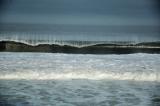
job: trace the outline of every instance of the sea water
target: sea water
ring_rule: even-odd
[[[136,54],[132,54],[116,55],[112,54],[108,55],[74,54],[34,53],[17,53],[1,52],[0,55],[0,105],[5,106],[159,106],[160,104],[160,54],[144,54],[140,53]]]
[[[148,42],[159,42],[160,38],[159,33],[160,35],[159,27],[140,27],[129,26],[125,27],[121,26],[93,26],[89,26],[69,25],[28,25],[10,24],[8,25],[4,25],[0,26],[0,41],[12,41],[19,42],[31,45],[48,44],[68,45],[72,46],[81,47],[99,44],[134,44]]]

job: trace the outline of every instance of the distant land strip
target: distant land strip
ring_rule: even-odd
[[[155,53],[159,54],[160,52],[160,42],[149,42],[134,44],[123,45],[117,44],[97,44],[89,46],[81,47],[76,47],[68,45],[64,45],[50,44],[40,44],[35,46],[22,43],[18,42],[10,41],[0,41],[0,51],[3,52],[40,52],[57,53],[64,53],[81,54],[123,54],[140,53]]]

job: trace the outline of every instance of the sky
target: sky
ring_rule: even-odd
[[[108,26],[113,25],[131,25],[129,26],[135,25],[139,25],[139,26],[143,25],[150,26],[159,25],[159,10],[158,6],[159,2],[155,2],[159,0],[0,0],[0,22],[3,23],[14,23],[35,24],[54,24],[52,25],[59,24],[83,25],[104,25]]]

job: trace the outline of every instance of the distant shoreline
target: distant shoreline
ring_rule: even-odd
[[[18,42],[10,41],[0,41],[0,51],[3,52],[40,52],[57,53],[65,53],[82,54],[123,54],[140,53],[156,53],[160,54],[160,42],[149,42],[134,44],[123,45],[117,44],[98,44],[82,47],[76,47],[68,45],[64,45],[50,44],[43,44],[35,45],[35,46],[22,43]]]

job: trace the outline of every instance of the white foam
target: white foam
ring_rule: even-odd
[[[91,55],[69,54],[63,54],[41,53],[10,53],[0,52],[0,81],[2,86],[0,90],[2,97],[4,96],[8,101],[14,105],[20,104],[24,104],[40,106],[49,105],[53,106],[58,105],[58,106],[63,105],[67,106],[78,105],[102,105],[107,106],[114,105],[113,102],[117,106],[123,106],[127,105],[132,106],[150,106],[153,101],[159,93],[160,71],[160,54],[141,54],[119,55]],[[156,81],[158,82],[151,82]]]
[[[59,73],[61,74],[53,73],[41,73],[33,72],[27,73],[27,72],[25,73],[15,73],[4,75],[0,75],[0,79],[15,79],[17,80],[21,79],[34,80],[65,80],[76,79],[80,79],[97,80],[126,80],[143,81],[158,81],[158,82],[160,81],[160,77],[159,77],[160,75],[158,75],[155,73],[149,73],[151,74],[143,73],[133,73],[129,72],[123,73],[119,74],[121,73],[102,73],[98,72],[88,73],[74,73],[76,72],[68,73]]]
[[[160,81],[160,55],[158,54],[141,54],[119,55],[91,55],[69,54],[58,54],[46,53],[48,54],[42,53],[0,53],[0,65],[1,69],[0,79],[22,79],[47,80],[56,79],[60,80],[79,79],[100,80],[106,79],[109,80],[126,80],[147,81]]]

